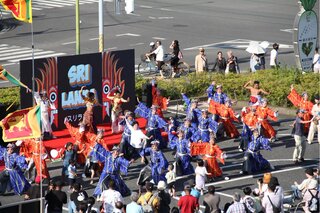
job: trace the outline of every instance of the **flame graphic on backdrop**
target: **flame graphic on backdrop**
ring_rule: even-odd
[[[39,70],[41,74],[41,79],[37,78],[35,78],[35,80],[37,87],[36,91],[39,92],[45,91],[48,95],[50,102],[53,103],[56,109],[55,110],[51,110],[51,118],[53,118],[51,121],[51,125],[53,122],[57,128],[58,126],[58,110],[57,112],[58,106],[58,71],[57,62],[56,58],[49,58],[48,57],[47,62],[43,63],[44,69],[40,68],[39,69]]]
[[[125,87],[125,81],[121,79],[121,75],[123,70],[123,67],[117,68],[117,64],[119,60],[120,59],[114,59],[115,55],[109,52],[103,54],[102,69],[102,92],[103,112],[102,110],[104,120],[106,116],[110,116],[110,109],[111,101],[106,97],[113,88],[118,87],[121,89],[121,97],[124,93]]]

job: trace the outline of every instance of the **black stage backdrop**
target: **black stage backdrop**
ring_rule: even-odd
[[[124,99],[130,98],[130,103],[123,103],[123,109],[133,111],[135,106],[135,80],[134,57],[134,50],[123,50],[104,53],[99,53],[69,56],[64,56],[56,58],[38,59],[35,60],[35,91],[46,91],[50,100],[55,106],[57,110],[51,110],[51,114],[53,119],[53,129],[60,129],[64,128],[64,119],[67,118],[73,125],[77,125],[81,120],[86,107],[81,97],[79,92],[82,86],[85,86],[84,95],[89,91],[94,92],[99,101],[100,105],[95,107],[94,112],[95,123],[99,124],[103,122],[110,122],[111,101],[107,99],[107,94],[115,87],[120,88]],[[30,88],[32,88],[32,60],[20,61],[20,80]],[[21,88],[20,92],[21,98],[21,108],[31,107],[33,102],[31,93],[27,93],[25,88]]]

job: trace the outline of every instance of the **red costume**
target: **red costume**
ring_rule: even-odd
[[[217,111],[219,116],[220,116],[220,120],[219,121],[223,123],[224,128],[228,137],[234,138],[239,137],[240,134],[235,126],[232,122],[232,121],[239,122],[239,121],[236,117],[234,112],[232,108],[225,105],[226,104],[221,104],[219,108],[216,108]]]
[[[46,163],[42,156],[46,155],[46,151],[42,141],[36,141],[33,139],[28,139],[23,142],[25,147],[28,147],[28,149],[32,155],[33,160],[36,168],[37,174],[37,176],[41,176],[40,175],[42,172],[42,178],[50,178],[50,177]],[[42,146],[41,152],[40,149],[40,142]],[[41,167],[41,173],[40,172],[40,165]],[[40,162],[41,159],[41,164]]]
[[[203,155],[204,155],[203,160],[207,161],[206,162],[206,163],[207,172],[212,174],[207,176],[210,178],[218,177],[222,175],[222,171],[218,164],[217,158],[222,164],[224,164],[224,160],[221,156],[223,152],[222,151],[219,146],[215,144],[213,145],[209,143],[191,143],[190,151],[192,156]]]
[[[168,99],[160,95],[160,93],[158,89],[154,84],[152,87],[152,105],[158,106],[157,110],[157,114],[161,117],[163,118],[163,115],[162,110],[167,110],[168,103]]]
[[[215,100],[210,100],[208,111],[209,112],[214,115],[218,114],[219,108],[220,108],[222,104],[220,104],[214,101]]]
[[[277,121],[277,117],[275,112],[268,107],[257,106],[256,114],[258,118],[258,122],[260,123],[264,130],[264,136],[267,138],[273,138],[276,136],[276,132],[275,131],[267,119],[269,117],[271,120],[276,121]]]
[[[309,121],[312,117],[311,111],[313,106],[313,104],[311,101],[307,101],[302,98],[297,92],[295,89],[292,89],[290,93],[287,97],[291,102],[294,106],[298,107],[298,108],[303,110],[307,112],[305,114],[304,112],[303,119],[305,121]],[[304,123],[304,129],[305,133],[309,133],[308,132],[310,125],[310,123],[306,123],[305,125]]]
[[[244,123],[250,128],[256,128],[257,122],[258,122],[258,118],[256,114],[255,115],[255,111],[252,111],[250,107],[246,107],[245,110],[242,110],[241,115],[243,123]]]

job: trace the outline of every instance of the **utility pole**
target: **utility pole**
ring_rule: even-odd
[[[104,50],[104,25],[103,8],[103,0],[99,0],[99,52],[103,52]]]
[[[79,55],[80,53],[80,21],[79,6],[79,0],[76,0],[76,54]]]

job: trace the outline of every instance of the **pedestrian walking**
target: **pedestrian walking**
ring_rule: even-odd
[[[195,58],[195,69],[196,73],[200,73],[208,70],[208,62],[207,58],[205,54],[205,49],[203,48],[199,48],[199,53]]]

